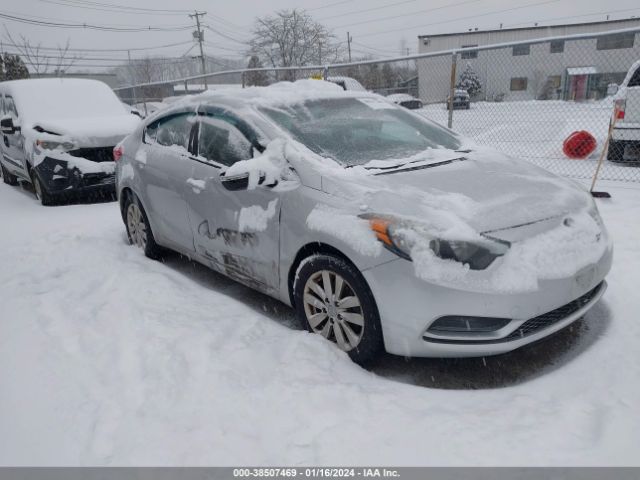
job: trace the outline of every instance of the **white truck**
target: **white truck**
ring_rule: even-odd
[[[640,59],[632,65],[620,87],[614,97],[616,118],[607,155],[608,160],[615,162],[634,163],[640,163]]]

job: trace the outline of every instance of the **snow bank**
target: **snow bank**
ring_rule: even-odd
[[[32,198],[4,185],[0,190],[0,224],[9,226],[2,233],[3,266],[0,270],[0,464],[15,466],[361,465],[518,466],[638,466],[637,446],[640,442],[640,366],[639,345],[640,224],[634,220],[640,207],[640,192],[631,188],[611,188],[612,199],[600,202],[601,211],[616,241],[617,250],[606,296],[583,319],[561,335],[515,353],[494,358],[455,361],[408,359],[385,356],[372,372],[356,367],[345,354],[319,336],[300,330],[292,312],[281,304],[176,255],[155,263],[126,243],[121,215],[115,203],[44,209]]]

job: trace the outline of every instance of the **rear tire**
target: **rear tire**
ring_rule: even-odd
[[[607,153],[607,160],[615,162],[622,162],[624,159],[624,153],[625,147],[624,143],[618,141],[610,140]]]
[[[162,256],[163,250],[156,242],[147,217],[146,213],[139,200],[133,193],[128,193],[124,203],[124,220],[128,238],[130,243],[142,249],[147,257],[153,259],[158,259]]]
[[[2,173],[3,181],[6,184],[13,186],[17,185],[18,181],[16,176],[12,174],[6,169],[4,165],[0,164],[1,169]]]
[[[293,287],[296,313],[303,326],[312,333],[318,333],[334,343],[341,349],[346,352],[355,363],[366,364],[376,359],[384,350],[382,330],[376,302],[364,278],[356,268],[344,259],[336,256],[322,254],[311,256],[301,262],[296,274],[296,280]]]

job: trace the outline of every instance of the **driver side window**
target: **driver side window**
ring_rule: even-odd
[[[239,161],[252,158],[252,147],[251,143],[236,127],[225,121],[209,116],[203,116],[200,122],[198,144],[198,155],[213,162],[227,166],[230,166]]]

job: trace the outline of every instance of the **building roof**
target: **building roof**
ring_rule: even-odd
[[[627,19],[622,19],[593,22],[576,23],[568,24],[549,25],[513,28],[496,29],[486,30],[480,29],[476,30],[451,33],[418,35],[418,39],[428,38],[452,36],[500,32],[505,32],[529,30],[540,30],[552,28],[573,27],[602,25],[615,23],[628,22],[640,22],[640,18],[629,18]]]

